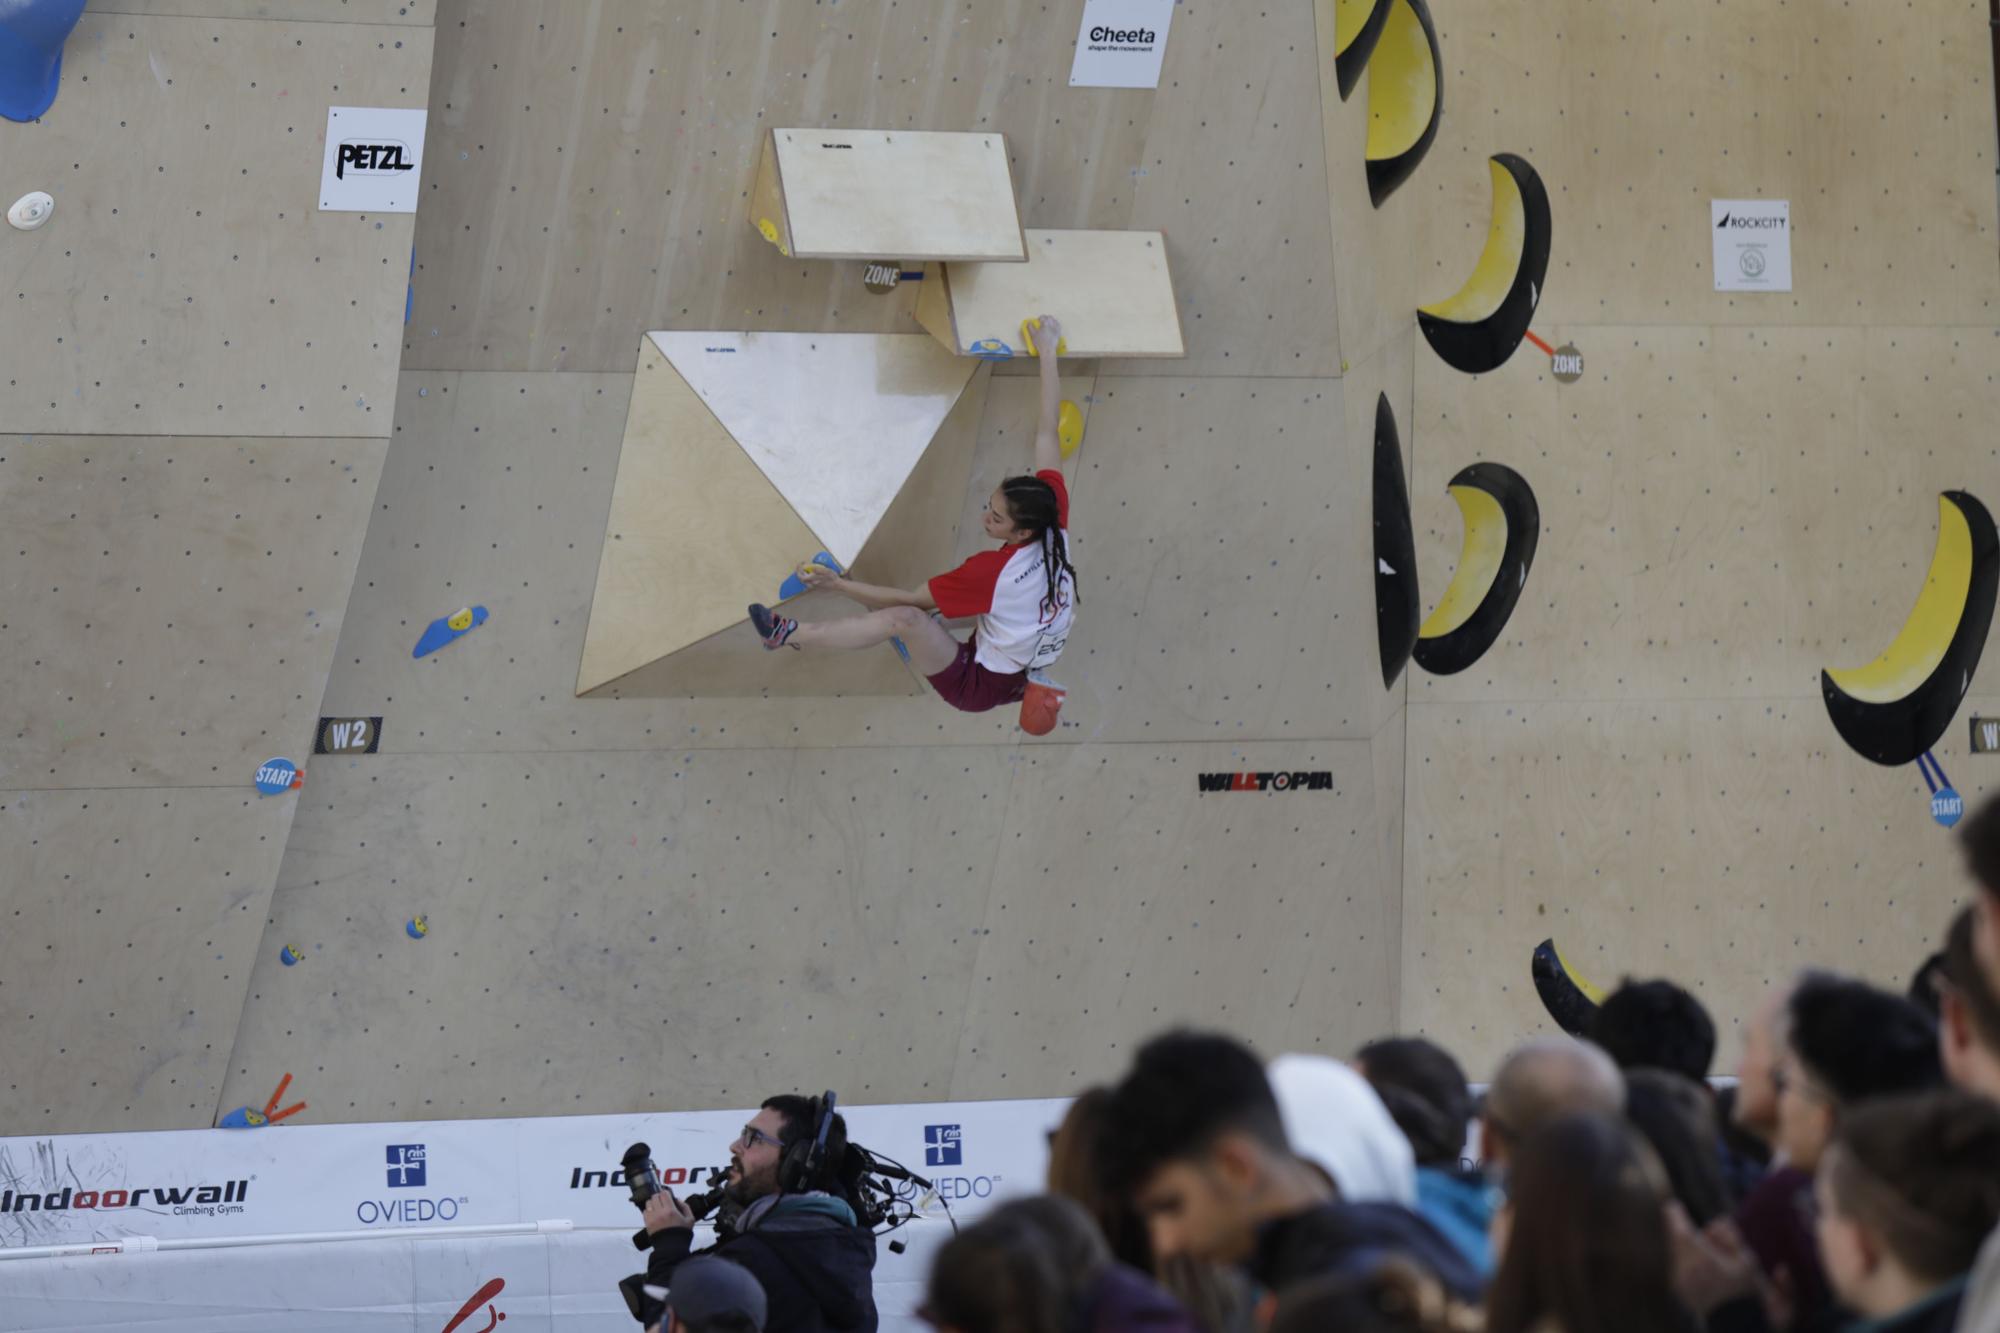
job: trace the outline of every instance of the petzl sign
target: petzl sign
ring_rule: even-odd
[[[427,116],[425,109],[335,107],[329,107],[320,191],[320,210],[381,213],[416,212]]]

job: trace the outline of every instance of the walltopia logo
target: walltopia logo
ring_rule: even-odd
[[[55,1212],[141,1208],[153,1211],[171,1210],[174,1215],[198,1214],[213,1215],[219,1212],[242,1212],[240,1205],[247,1196],[248,1179],[230,1181],[222,1186],[205,1184],[183,1187],[146,1187],[135,1189],[77,1190],[70,1187],[45,1194],[0,1191],[0,1213]]]
[[[1788,220],[1782,216],[1749,217],[1726,212],[1716,225],[1717,229],[1742,230],[1755,230],[1784,229]]]
[[[1199,793],[1221,792],[1335,790],[1331,771],[1297,771],[1293,772],[1271,772],[1203,773],[1198,775],[1198,789]]]

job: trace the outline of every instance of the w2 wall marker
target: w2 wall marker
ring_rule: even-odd
[[[370,717],[336,718],[321,717],[315,742],[314,753],[325,755],[350,754],[354,755],[375,754],[379,749],[382,716]]]

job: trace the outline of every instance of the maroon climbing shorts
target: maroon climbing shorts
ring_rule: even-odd
[[[976,636],[962,643],[953,664],[927,678],[944,702],[961,711],[982,712],[1021,700],[1026,690],[1026,672],[996,673],[980,665],[976,659]]]

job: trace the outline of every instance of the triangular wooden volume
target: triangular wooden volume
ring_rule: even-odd
[[[868,579],[905,586],[949,566],[983,395],[964,392],[980,364],[952,357],[925,335],[687,334],[652,334],[642,344],[578,680],[578,695],[907,692],[920,687],[890,648],[808,662],[801,654],[766,654],[745,622],[749,602],[777,603],[780,584],[799,562],[824,549]],[[805,618],[855,613],[851,603],[822,593],[802,599]],[[939,497],[929,504],[895,503],[906,488]]]
[[[920,335],[658,332],[647,336],[838,562],[851,565],[971,378],[971,366]]]

